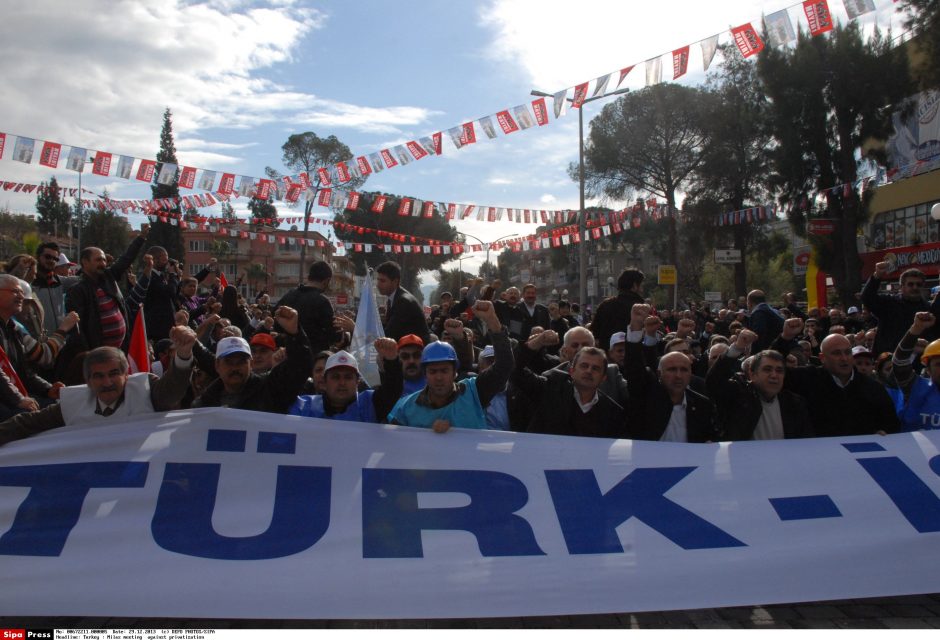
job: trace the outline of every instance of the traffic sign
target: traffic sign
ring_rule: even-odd
[[[738,249],[715,249],[715,262],[721,264],[734,264],[742,262],[742,252]]]
[[[677,281],[677,273],[675,265],[660,265],[658,268],[658,285],[675,285]]]

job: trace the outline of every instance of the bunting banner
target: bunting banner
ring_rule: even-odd
[[[582,105],[587,97],[589,83],[585,82],[575,87],[571,104],[572,108],[579,109]]]
[[[631,72],[635,65],[631,65],[621,69],[619,73],[619,79],[617,85],[618,89],[623,82],[623,81],[629,74]]]
[[[708,70],[713,60],[718,48],[718,34],[707,39],[700,41],[704,70]]]
[[[690,47],[686,46],[672,52],[673,72],[673,81],[686,74],[688,70],[689,55]]]
[[[179,188],[193,189],[197,170],[195,167],[184,167],[181,172],[179,178]],[[210,185],[209,189],[211,189]]]
[[[796,40],[796,34],[787,9],[783,9],[765,17],[764,22],[765,30],[767,31],[770,44],[775,47],[782,47]]]
[[[865,14],[875,11],[874,0],[843,0],[843,3],[850,20],[854,20]]]
[[[92,169],[93,174],[101,176],[109,176],[112,158],[112,154],[106,152],[98,151],[95,156]]]
[[[66,168],[79,173],[83,173],[86,161],[87,153],[86,149],[78,147],[72,147],[66,162]],[[149,161],[142,161],[142,163]]]
[[[57,168],[62,145],[57,143],[49,142],[44,142],[38,164],[52,168]]]
[[[0,159],[2,159],[5,146],[6,142],[6,134],[4,133],[0,133]]]
[[[35,143],[33,139],[18,136],[14,147],[13,160],[27,164],[31,163],[34,151]]]
[[[134,161],[134,158],[122,155],[119,159],[117,172],[116,176],[129,181]]]
[[[811,36],[817,36],[832,30],[834,25],[829,9],[827,0],[807,0],[803,2],[803,7],[809,26]]]
[[[153,177],[155,170],[156,162],[152,160],[142,160],[139,165],[136,176],[136,180],[149,183],[153,181]]]
[[[743,57],[747,58],[757,54],[764,49],[764,44],[757,32],[750,22],[745,24],[731,29],[735,44]]]
[[[661,57],[657,56],[657,57],[650,59],[646,61],[646,86],[649,87],[661,83],[662,79],[662,66]]]

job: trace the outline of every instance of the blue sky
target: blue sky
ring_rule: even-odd
[[[645,84],[643,61],[687,44],[693,45],[686,83],[697,84],[705,78],[696,42],[722,31],[721,43],[730,41],[729,28],[786,7],[792,3],[752,0],[707,3],[691,0],[665,0],[654,2],[486,0],[463,2],[421,0],[344,2],[208,0],[34,0],[5,6],[0,24],[0,87],[0,131],[9,135],[0,165],[0,180],[39,184],[55,175],[62,186],[76,185],[76,174],[64,168],[64,157],[57,170],[12,161],[13,134],[144,158],[156,157],[163,108],[172,108],[180,164],[261,177],[266,165],[283,170],[280,148],[290,134],[311,130],[322,136],[337,135],[357,156],[444,130],[444,153],[372,176],[363,189],[390,192],[428,200],[531,209],[577,208],[578,190],[565,171],[577,157],[577,117],[571,113],[546,125],[455,150],[445,135],[447,128],[530,101],[531,88],[554,92],[637,63],[623,85],[637,90]],[[83,184],[98,192],[107,188],[114,198],[150,198],[145,184],[84,174]],[[510,233],[530,234],[537,225],[467,221],[457,223],[457,229],[489,241]],[[874,0],[879,11],[867,21],[901,29],[889,0]],[[0,206],[32,212],[35,198],[0,191]],[[841,0],[829,0],[836,19],[846,19]],[[608,101],[584,106],[588,120]],[[798,5],[789,14],[806,24]],[[664,76],[671,78],[668,57],[663,60]],[[468,266],[475,269],[483,258],[481,253]],[[132,215],[135,228],[145,219]]]

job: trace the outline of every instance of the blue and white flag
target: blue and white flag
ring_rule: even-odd
[[[360,300],[355,327],[351,342],[350,352],[356,359],[359,365],[359,371],[364,380],[372,387],[379,385],[380,381],[377,359],[377,353],[373,345],[376,339],[385,335],[380,318],[374,293],[371,273],[367,273],[361,286]]]

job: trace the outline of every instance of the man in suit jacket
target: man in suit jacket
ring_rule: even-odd
[[[376,266],[376,285],[379,293],[388,297],[386,308],[385,320],[383,325],[385,336],[398,340],[406,335],[413,334],[419,336],[427,345],[430,337],[429,327],[422,306],[411,293],[400,286],[401,274],[401,267],[393,261],[389,261]]]
[[[656,375],[645,368],[642,346],[645,321],[650,312],[650,306],[645,304],[634,304],[631,310],[630,330],[627,335],[625,370],[630,397],[629,411],[631,427],[634,439],[675,442],[716,442],[719,436],[716,423],[716,411],[710,399],[688,388],[691,377],[691,360],[681,352],[668,353],[660,359]]]

